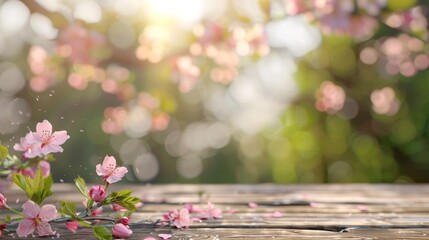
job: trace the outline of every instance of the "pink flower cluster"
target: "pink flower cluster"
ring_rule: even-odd
[[[316,105],[316,109],[322,112],[326,112],[332,114],[336,113],[337,112],[343,108],[345,100],[346,100],[346,95],[344,89],[340,87],[329,81],[324,81],[321,85],[316,94],[317,100]]]
[[[215,207],[215,205],[210,202],[204,208],[200,209],[196,207],[192,204],[185,204],[183,208],[179,210],[175,210],[171,211],[163,216],[164,220],[169,222],[178,228],[188,228],[193,221],[201,221],[201,219],[205,219],[209,220],[222,218],[222,210]],[[196,213],[198,216],[191,218],[191,213]]]
[[[355,5],[354,0],[287,0],[285,6],[286,12],[291,15],[304,14],[311,20],[316,20],[320,25],[322,31],[327,34],[346,34],[357,40],[362,40],[367,39],[372,36],[375,30],[378,26],[378,21],[373,17],[380,14],[380,12],[387,6],[387,0],[357,0]]]
[[[63,152],[63,149],[60,145],[64,144],[66,140],[70,138],[66,130],[53,132],[52,126],[50,122],[46,120],[42,121],[44,122],[39,122],[36,126],[36,132],[29,132],[25,137],[21,138],[20,143],[14,144],[14,149],[17,151],[22,151],[25,158],[29,158],[40,157],[52,153]]]

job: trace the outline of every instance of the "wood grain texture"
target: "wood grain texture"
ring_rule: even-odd
[[[249,185],[120,185],[111,185],[111,190],[132,189],[135,195],[144,199],[144,206],[133,215],[134,224],[132,228],[135,233],[128,239],[143,239],[149,236],[159,240],[158,234],[163,233],[173,234],[172,239],[429,239],[429,185],[373,185],[361,184],[339,185],[277,185],[271,184]],[[185,202],[203,206],[209,201],[224,210],[223,219],[193,223],[189,229],[175,229],[168,227],[151,228],[134,222],[142,220],[156,220],[162,217],[162,214],[176,208]],[[74,200],[82,207],[83,198],[71,184],[54,184],[54,194],[47,202],[54,202],[58,200]],[[79,229],[77,233],[68,232],[63,224],[54,224],[54,227],[60,235],[58,239],[94,239],[90,229]],[[9,205],[19,209],[26,198],[18,188],[13,187],[3,193],[8,197]],[[258,208],[249,208],[248,202],[258,203]],[[270,214],[276,211],[281,212],[281,217],[274,217]],[[2,236],[3,239],[17,239],[12,236]]]

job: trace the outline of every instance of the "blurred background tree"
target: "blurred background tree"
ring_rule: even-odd
[[[428,140],[429,136],[429,90],[428,15],[428,1],[406,0],[192,0],[108,0],[104,1],[84,0],[1,0],[0,8],[0,141],[10,147],[40,120],[47,119],[53,123],[55,129],[67,129],[72,138],[64,145],[65,151],[52,166],[53,177],[58,181],[71,181],[76,172],[88,179],[95,179],[95,166],[106,154],[113,155],[132,170],[126,177],[132,182],[240,182],[244,183],[265,182],[293,183],[318,182],[427,182],[429,178]]]

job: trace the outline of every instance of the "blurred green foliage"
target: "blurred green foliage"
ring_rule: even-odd
[[[112,25],[125,22],[135,34],[130,45],[124,49],[112,45],[113,38],[90,58],[101,59],[97,63],[89,65],[73,62],[54,53],[49,46],[59,44],[57,39],[31,41],[25,40],[21,52],[12,57],[0,55],[0,60],[11,62],[20,68],[28,84],[12,97],[25,99],[29,107],[28,112],[31,116],[15,130],[1,135],[2,143],[11,147],[40,120],[47,119],[53,124],[55,130],[67,130],[71,137],[64,146],[64,153],[56,155],[57,160],[52,165],[52,175],[55,181],[72,182],[76,172],[85,179],[96,179],[95,167],[106,154],[115,156],[131,169],[126,178],[132,182],[166,183],[171,182],[188,183],[275,182],[279,183],[390,182],[427,182],[429,178],[428,142],[429,104],[429,73],[425,66],[418,70],[417,54],[427,55],[428,48],[426,30],[416,31],[389,26],[388,18],[392,12],[407,13],[416,7],[428,11],[425,2],[388,0],[377,19],[379,25],[370,37],[358,40],[346,34],[322,34],[319,46],[301,57],[292,56],[287,47],[270,47],[269,53],[262,51],[263,44],[252,47],[253,41],[269,41],[270,37],[247,42],[249,50],[244,57],[235,54],[237,46],[230,48],[235,26],[239,26],[237,32],[254,30],[287,17],[278,1],[260,1],[259,7],[263,10],[263,22],[241,13],[231,2],[225,1],[227,16],[202,20],[196,25],[205,29],[205,35],[192,34],[197,29],[181,29],[178,23],[167,21],[171,29],[168,41],[154,38],[155,46],[144,43],[148,26],[157,25],[144,17],[124,17],[103,4],[102,21],[93,24],[77,19],[78,26],[97,32],[108,39]],[[242,79],[265,78],[256,72],[262,62],[271,56],[289,59],[296,68],[293,75],[297,90],[290,90],[290,99],[260,106],[241,104],[240,97],[258,98],[248,85],[238,85]],[[141,100],[139,93],[149,94],[158,104],[145,117],[168,116],[168,127],[153,130],[154,117],[151,130],[140,136],[134,137],[124,131],[108,134],[101,124],[112,120],[106,116],[106,109],[120,106],[128,118]],[[35,91],[29,83],[35,74],[29,67],[28,56],[31,46],[43,45],[51,55],[49,59],[56,70],[52,85],[42,91]],[[404,39],[403,34],[408,37],[403,43],[411,46],[423,44],[416,52],[404,54],[416,64],[411,75],[405,61],[393,75],[388,68],[390,52],[400,47],[386,45],[390,37]],[[110,68],[125,68],[128,75],[122,80],[115,80],[120,91],[108,93],[102,84],[108,76],[99,80],[95,73],[100,69],[107,76]],[[23,1],[33,14],[44,14],[52,19],[53,25],[62,32],[69,23],[60,16],[41,11],[36,4]],[[281,105],[280,112],[254,132],[243,130],[247,124]],[[155,44],[169,44],[161,58],[153,61],[142,58],[137,49],[141,47],[164,49]],[[210,52],[210,46],[215,46],[217,51],[227,54],[223,62],[208,55],[194,55],[191,47],[198,42],[203,51]],[[69,78],[74,73],[84,76],[86,86],[78,91]],[[237,120],[234,115],[254,107],[257,113]],[[258,102],[275,95],[270,89],[276,89],[274,83],[267,82],[272,85]],[[180,72],[180,56],[185,58],[189,72]],[[262,71],[270,80],[274,67]],[[179,84],[195,84],[186,92]],[[239,57],[239,64],[223,63]],[[380,98],[390,102],[375,106]],[[294,68],[281,61],[280,68]],[[198,66],[197,78],[190,70]],[[2,111],[15,111],[4,104]],[[254,83],[260,89],[265,87],[261,82]],[[77,5],[64,2],[71,9]],[[218,114],[223,108],[230,112]],[[323,85],[331,89],[324,92]],[[368,55],[363,55],[366,48]],[[284,84],[288,81],[285,75]]]

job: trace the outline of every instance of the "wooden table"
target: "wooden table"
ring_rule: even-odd
[[[375,185],[361,184],[339,185],[285,185],[261,184],[258,185],[113,185],[111,190],[128,189],[133,190],[135,195],[144,199],[145,205],[132,216],[134,220],[150,219],[155,220],[161,218],[163,213],[179,208],[182,203],[206,204],[209,200],[224,210],[222,219],[193,223],[189,229],[175,229],[168,227],[150,228],[137,225],[133,227],[134,234],[129,239],[143,239],[150,236],[160,239],[157,235],[161,233],[173,234],[172,239],[356,239],[429,239],[429,185]],[[52,201],[63,200],[73,200],[80,203],[83,199],[72,184],[55,184],[54,188],[55,194],[48,200]],[[74,234],[65,229],[63,225],[53,226],[61,235],[59,239],[94,239],[89,229],[80,229]],[[4,193],[8,196],[8,202],[14,207],[19,208],[26,199],[19,189],[13,188]],[[259,206],[255,208],[249,207],[248,202],[256,202]],[[272,216],[275,211],[281,212],[281,216]],[[3,239],[13,239],[11,236]],[[19,197],[19,202],[15,203]]]

